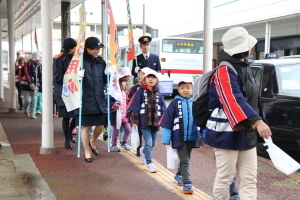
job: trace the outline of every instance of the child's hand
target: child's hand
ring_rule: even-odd
[[[113,110],[117,110],[120,106],[118,104],[114,104],[112,107]]]
[[[132,124],[132,127],[136,127],[138,125],[136,124]]]

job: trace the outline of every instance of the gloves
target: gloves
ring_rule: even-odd
[[[84,77],[84,71],[86,70],[82,69],[84,70],[79,70],[77,73],[79,77]]]
[[[135,73],[138,73],[140,68],[141,67],[135,67]]]

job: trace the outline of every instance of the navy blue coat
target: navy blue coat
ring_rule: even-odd
[[[73,56],[73,54],[64,53],[59,57],[57,58],[53,58],[53,77],[54,93],[54,97],[56,101],[57,106],[65,106],[64,102],[61,96],[62,94],[63,81],[64,75],[66,71]]]
[[[82,90],[82,114],[96,114],[107,113],[107,103],[105,98],[104,87],[107,83],[107,77],[104,72],[106,67],[106,63],[101,57],[93,58],[91,55],[84,53],[83,58],[83,69],[85,70],[83,79]],[[75,115],[79,115],[79,109],[75,109]]]
[[[145,60],[145,58],[143,54],[138,55],[137,58],[137,64],[135,59],[134,61],[133,59],[132,74],[135,78],[137,76],[135,70],[135,69],[137,66],[141,69],[145,67],[148,67],[156,71],[157,72],[161,72],[161,66],[159,58],[157,55],[153,54],[150,53],[148,60]]]

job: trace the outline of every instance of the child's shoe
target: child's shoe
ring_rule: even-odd
[[[140,150],[140,156],[141,154],[140,159],[140,163],[144,165],[146,164],[146,160],[145,155],[143,152],[144,147],[141,147]]]
[[[111,149],[112,152],[120,152],[120,149],[116,146],[112,146]]]
[[[26,116],[26,117],[30,117],[30,114],[28,110],[25,110],[24,113]]]
[[[153,163],[149,163],[146,168],[149,172],[154,173],[158,172],[157,171],[157,170],[154,165]]]
[[[125,150],[129,151],[130,149],[127,143],[126,142],[122,142],[121,145]]]
[[[176,183],[180,186],[183,186],[184,185],[183,180],[181,175],[177,175],[173,178],[178,182]]]
[[[184,182],[183,188],[183,192],[186,194],[193,194],[192,185],[192,183],[190,182],[186,182],[185,184]]]

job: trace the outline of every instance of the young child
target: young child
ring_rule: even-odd
[[[178,185],[183,186],[184,193],[189,194],[193,194],[192,183],[190,179],[189,168],[189,162],[191,154],[192,148],[199,148],[200,142],[198,131],[193,119],[192,110],[192,94],[193,82],[191,78],[185,77],[178,83],[178,91],[179,95],[175,96],[174,100],[170,104],[166,110],[160,122],[160,126],[164,128],[163,129],[162,143],[166,145],[172,141],[172,148],[176,148],[177,150],[180,161],[180,165],[176,174],[174,178],[177,182]]]
[[[157,133],[159,129],[158,123],[160,119],[166,108],[166,106],[162,94],[159,93],[158,88],[158,74],[154,70],[150,70],[146,72],[144,80],[144,84],[141,84],[139,89],[135,93],[130,102],[128,108],[131,112],[131,120],[132,126],[138,126],[143,134],[145,142],[145,146],[141,152],[141,160],[143,164],[147,164],[146,168],[149,172],[154,173],[158,172],[152,161],[152,150],[156,143],[156,139]]]
[[[135,85],[128,90],[127,95],[127,101],[129,102],[132,98],[135,93],[140,87],[141,84],[144,83],[144,79],[145,75],[150,68],[149,67],[145,67],[141,69],[138,69],[138,84]],[[136,155],[139,156],[140,156],[140,151],[142,144],[142,133],[139,127],[138,130],[140,140],[140,144],[136,151]]]
[[[121,145],[125,150],[130,150],[129,146],[127,144],[128,139],[131,132],[131,128],[129,120],[127,116],[127,105],[125,88],[126,88],[128,81],[129,80],[125,77],[127,76],[122,76],[119,78],[119,82],[120,88],[122,92],[122,101],[116,101],[116,100],[112,98],[112,110],[115,110],[120,109],[121,113],[122,122],[121,126],[123,126],[125,131],[123,137]],[[116,122],[117,116],[116,112],[112,112],[111,115],[111,124],[113,128],[112,143],[111,151],[116,152],[120,152],[120,150],[117,146],[117,141],[119,133],[119,129],[116,126]]]

